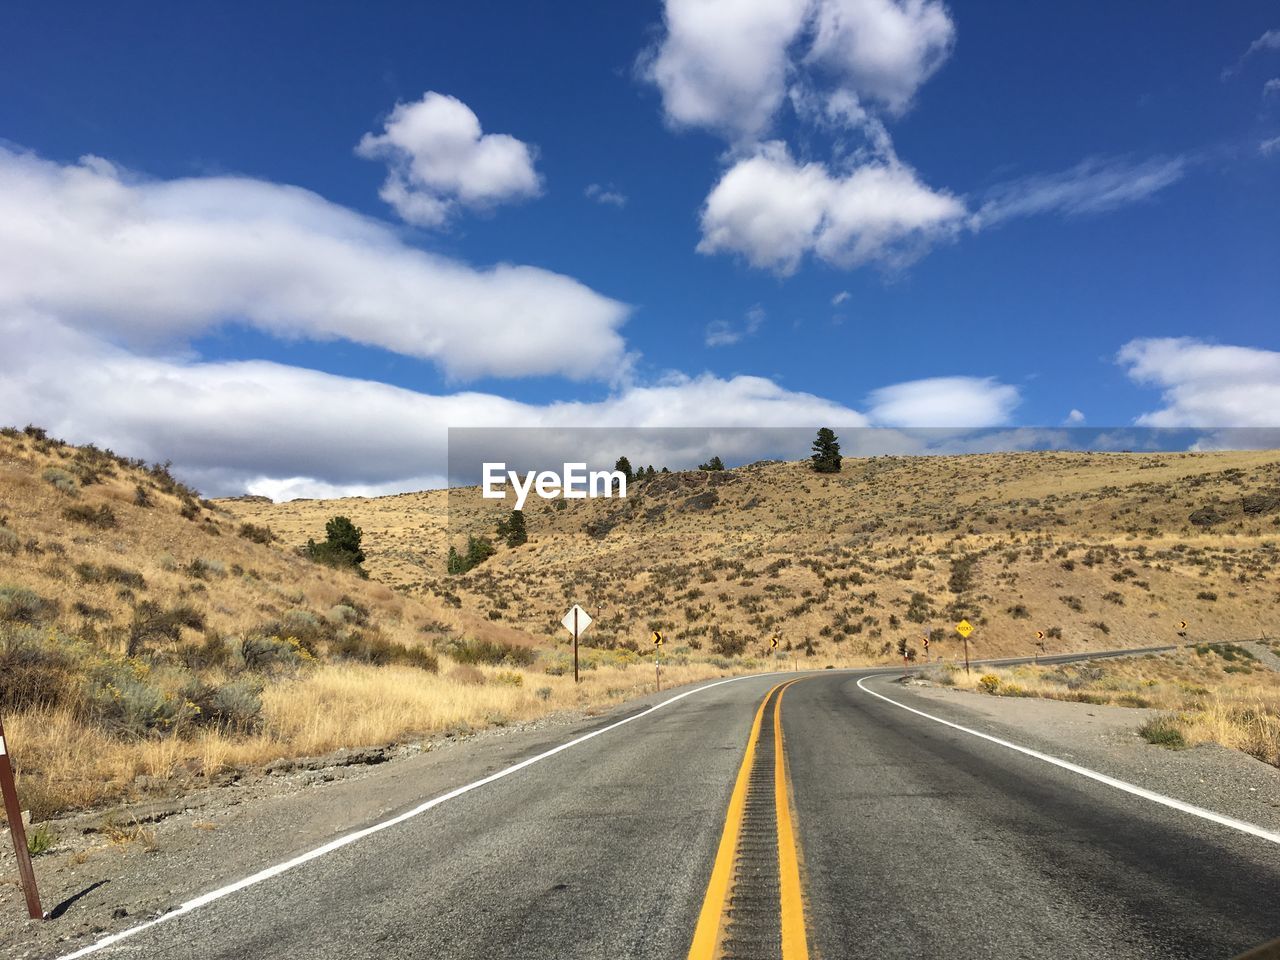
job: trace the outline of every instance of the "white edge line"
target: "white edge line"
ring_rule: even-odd
[[[475,781],[445,793],[393,817],[357,831],[344,835],[282,863],[269,867],[233,883],[214,890],[187,901],[159,917],[104,937],[71,953],[61,956],[58,960],[74,960],[106,948],[149,928],[192,912],[208,904],[255,885],[386,829],[412,819],[437,806],[478,788],[494,782],[559,753],[652,713],[685,698],[721,685],[742,680],[771,676],[767,673],[745,675],[716,681],[684,692],[652,706],[638,713],[576,738]]]
[[[914,708],[862,686],[868,676],[857,681],[857,687],[864,692],[917,715],[1048,763],[1122,791],[1239,831],[1279,845],[1280,834],[1251,823],[1234,818],[1182,801],[1032,749],[955,723]]]

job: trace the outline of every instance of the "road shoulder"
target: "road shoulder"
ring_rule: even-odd
[[[997,697],[936,686],[878,678],[869,682],[877,691],[917,709],[1051,755],[1165,795],[1280,833],[1280,770],[1241,752],[1210,744],[1175,751],[1148,743],[1136,732],[1140,723],[1158,711],[1033,698]]]

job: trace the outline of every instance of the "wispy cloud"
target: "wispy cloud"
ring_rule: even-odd
[[[593,182],[584,189],[584,196],[600,204],[613,206],[619,208],[625,207],[628,201],[628,197],[612,185],[604,186]]]
[[[1090,159],[1059,173],[1034,175],[1005,183],[991,190],[973,215],[971,223],[977,230],[1012,218],[1050,213],[1074,216],[1104,213],[1120,207],[1142,201],[1182,179],[1188,167],[1186,157],[1154,157],[1138,162],[1122,159]]]
[[[743,323],[736,325],[724,320],[716,320],[708,324],[705,333],[705,344],[710,348],[733,345],[748,337],[754,336],[763,324],[766,317],[766,311],[757,303],[746,312]]]
[[[1266,31],[1249,45],[1234,64],[1230,65],[1223,70],[1221,76],[1224,81],[1238,73],[1248,59],[1257,53],[1274,50],[1280,50],[1280,29],[1271,29]]]

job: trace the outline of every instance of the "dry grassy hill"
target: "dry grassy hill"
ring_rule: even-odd
[[[95,448],[69,446],[32,428],[0,430],[0,705],[23,799],[37,821],[58,811],[151,794],[175,792],[281,758],[378,745],[612,702],[652,688],[651,670],[628,670],[630,654],[592,651],[586,683],[576,688],[557,661],[543,660],[536,639],[473,608],[457,608],[429,591],[406,591],[307,559],[260,524],[249,523],[176,481],[164,466],[149,466]],[[670,672],[672,683],[722,673],[727,665],[694,662]],[[324,515],[314,527],[291,529],[291,539],[324,538]]]
[[[525,507],[530,542],[498,553],[465,575],[445,575],[445,553],[472,534],[489,535],[510,506],[481,499],[477,488],[325,501],[236,501],[223,504],[238,519],[269,525],[288,543],[300,543],[335,513],[349,516],[364,529],[370,574],[408,596],[429,598],[550,641],[560,634],[559,619],[571,601],[581,602],[599,620],[587,640],[603,647],[643,648],[651,627],[666,629],[673,650],[759,653],[772,633],[826,661],[893,659],[902,639],[917,653],[922,635],[933,633],[932,653],[955,657],[960,643],[951,626],[963,616],[978,627],[970,643],[976,656],[1031,654],[1037,629],[1046,633],[1046,653],[1176,642],[1178,620],[1187,619],[1189,639],[1228,640],[1275,634],[1280,616],[1280,452],[1194,453],[1026,453],[847,459],[839,476],[815,475],[805,463],[764,463],[722,472],[683,471],[634,484],[627,499],[554,503],[533,499]]]

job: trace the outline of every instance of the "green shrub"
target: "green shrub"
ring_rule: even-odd
[[[6,553],[11,555],[15,555],[19,552],[21,545],[21,540],[18,534],[6,525],[0,519],[0,553]]]
[[[56,848],[58,836],[48,824],[42,823],[35,826],[26,833],[26,842],[28,851],[31,856],[38,856]]]
[[[34,624],[55,616],[59,610],[58,602],[41,597],[32,590],[19,586],[7,585],[0,587],[0,622]]]
[[[188,693],[188,697],[199,709],[199,722],[203,725],[213,726],[240,733],[252,733],[259,729],[262,723],[262,681],[254,677],[240,677],[221,685],[197,685]]]
[[[42,472],[42,478],[63,493],[72,496],[77,496],[79,489],[79,484],[74,475],[60,468],[49,466]]]
[[[451,658],[462,664],[476,664],[480,663],[495,665],[529,666],[533,663],[536,655],[532,648],[495,641],[471,638],[455,638],[447,644],[446,651]]]
[[[984,692],[990,694],[995,694],[1000,687],[1001,683],[1000,678],[994,675],[989,674],[981,676],[978,683],[980,689]]]
[[[314,660],[314,656],[297,637],[251,633],[242,638],[239,651],[242,662],[247,669],[267,673],[275,670],[296,668],[302,664]]]
[[[74,691],[75,660],[66,644],[53,644],[37,630],[30,627],[6,627],[0,627],[0,710],[9,711],[34,707],[55,707],[67,702]]]
[[[188,603],[176,604],[167,609],[151,601],[143,601],[135,607],[129,629],[127,647],[128,657],[138,656],[149,642],[166,641],[175,642],[180,639],[182,628],[204,629],[204,618],[201,612]]]
[[[1175,749],[1182,748],[1187,746],[1185,738],[1179,726],[1177,716],[1164,714],[1149,719],[1139,727],[1138,733],[1149,743]]]
[[[81,708],[88,717],[115,735],[131,739],[141,739],[151,734],[169,732],[181,724],[196,721],[200,712],[197,705],[152,681],[150,668],[135,658],[104,660],[91,667],[84,681]]]
[[[270,544],[277,538],[268,526],[261,526],[246,522],[240,525],[238,529],[239,536],[259,544]]]
[[[95,508],[85,504],[78,504],[66,508],[63,512],[64,518],[71,521],[78,522],[100,529],[111,529],[118,526],[118,521],[114,512],[109,506],[102,504]]]
[[[73,568],[82,581],[88,583],[116,583],[134,589],[146,589],[145,577],[141,573],[109,564],[100,568],[91,563],[83,562],[76,564]]]
[[[356,631],[336,641],[331,648],[332,654],[341,658],[379,665],[395,663],[418,667],[432,673],[438,672],[438,656],[423,647],[411,647],[385,639],[375,630],[362,632]]]

